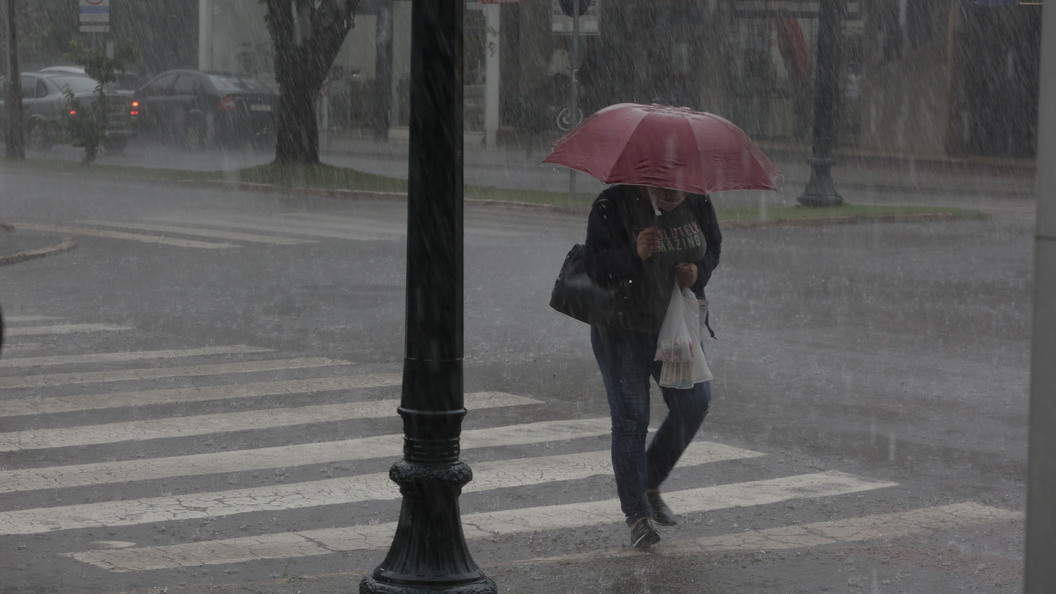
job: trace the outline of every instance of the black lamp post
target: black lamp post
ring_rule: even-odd
[[[839,26],[843,5],[841,0],[821,0],[819,10],[819,23],[816,65],[817,74],[815,91],[812,156],[808,161],[812,167],[811,177],[804,192],[798,199],[799,204],[810,207],[825,207],[842,205],[844,199],[836,192],[830,173],[834,160],[831,155],[833,136],[835,108],[839,82],[838,76]]]
[[[6,18],[6,29],[5,33],[6,47],[6,61],[4,72],[10,82],[6,87],[6,121],[4,122],[6,137],[6,158],[10,160],[25,160],[25,144],[21,95],[16,18],[17,12],[15,0],[6,0],[4,14]]]
[[[404,423],[404,458],[392,466],[389,477],[399,485],[403,500],[395,536],[386,559],[360,585],[360,593],[456,592],[481,594],[497,592],[494,582],[482,573],[470,556],[460,522],[458,500],[462,487],[472,479],[471,469],[459,459],[461,421],[465,414],[463,388],[463,106],[462,69],[464,0],[414,0],[412,4],[411,109],[409,156],[406,327],[402,396],[398,412]]]

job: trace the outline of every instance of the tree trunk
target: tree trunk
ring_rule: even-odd
[[[274,46],[276,79],[280,87],[280,93],[275,162],[279,164],[305,164],[319,164],[318,129],[315,111],[315,103],[322,83],[348,32],[353,26],[353,16],[359,0],[329,0],[320,4],[309,0],[263,0],[267,8],[267,22]]]
[[[390,115],[392,100],[392,64],[393,42],[393,0],[380,0],[377,5],[378,11],[375,36],[375,49],[376,53],[375,64],[374,109],[372,116],[372,126],[375,138],[388,139],[390,124]]]
[[[280,90],[276,153],[275,162],[281,164],[319,164],[318,129],[315,108],[315,102],[322,79],[321,74],[316,74],[305,67],[305,61],[297,59],[294,54],[301,52],[293,52],[277,62],[276,75],[280,82]]]
[[[6,139],[6,157],[10,160],[25,160],[25,142],[23,122],[23,111],[20,81],[20,73],[17,49],[16,4],[15,0],[7,0],[5,4],[6,29],[6,73],[9,82],[5,99],[6,109],[5,135]]]

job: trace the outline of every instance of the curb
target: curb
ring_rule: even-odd
[[[170,180],[174,185],[183,186],[194,186],[208,188],[233,189],[253,191],[264,193],[293,193],[308,194],[331,197],[354,199],[397,199],[405,198],[407,193],[335,188],[291,187],[253,182],[217,180]]]
[[[404,192],[394,192],[333,188],[291,187],[263,183],[219,180],[174,180],[173,184],[215,188],[244,190],[275,194],[300,194],[349,199],[373,199],[406,201],[408,195]],[[855,224],[869,222],[943,222],[966,217],[947,213],[921,213],[911,214],[833,216],[812,218],[797,218],[751,221],[723,220],[724,226],[739,227],[804,226],[828,224]],[[587,214],[590,210],[590,204],[576,205],[566,205],[481,198],[464,198],[464,202],[468,204],[516,209],[554,212],[566,214]],[[982,210],[976,218],[988,220],[993,216]],[[1023,192],[1011,190],[1004,192],[1011,196],[1022,196]]]
[[[71,238],[64,238],[62,242],[53,246],[29,250],[20,251],[6,256],[0,256],[0,266],[18,263],[24,261],[46,257],[71,250],[77,246],[76,242]]]
[[[723,228],[755,228],[798,227],[846,224],[860,224],[877,222],[892,223],[907,223],[946,222],[958,219],[973,220],[990,220],[993,216],[987,212],[982,212],[975,216],[968,216],[949,213],[918,213],[908,214],[862,215],[793,218],[762,220],[720,220]]]

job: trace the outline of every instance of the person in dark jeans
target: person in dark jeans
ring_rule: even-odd
[[[660,388],[668,413],[646,448],[650,411],[650,377],[658,382],[663,363],[654,360],[659,334],[673,286],[688,287],[704,304],[704,288],[718,264],[722,238],[709,196],[646,186],[617,185],[604,190],[593,203],[588,222],[584,261],[588,275],[598,284],[619,288],[614,323],[591,326],[592,346],[606,390],[612,423],[611,455],[619,500],[631,533],[631,545],[640,550],[646,550],[661,539],[653,523],[673,526],[679,519],[660,497],[660,487],[701,426],[709,408],[711,397],[710,381],[700,382],[687,389]]]

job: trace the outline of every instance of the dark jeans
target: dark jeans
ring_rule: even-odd
[[[592,346],[606,389],[612,422],[611,454],[618,495],[628,523],[650,515],[646,495],[647,489],[658,489],[695,435],[708,412],[711,396],[710,382],[699,383],[689,389],[660,388],[669,412],[646,449],[646,441],[650,418],[650,377],[659,380],[662,363],[654,360],[658,335],[600,328],[593,325],[591,332]]]

